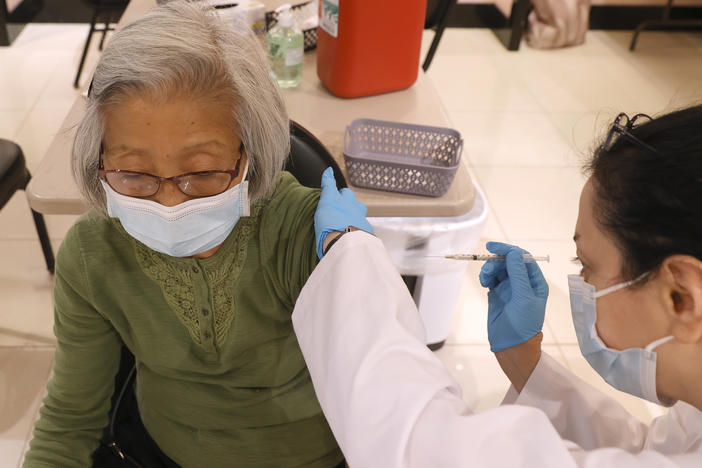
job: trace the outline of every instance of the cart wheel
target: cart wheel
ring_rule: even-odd
[[[427,347],[432,351],[436,351],[440,349],[444,346],[445,342],[445,340],[443,340],[437,343],[428,344]]]

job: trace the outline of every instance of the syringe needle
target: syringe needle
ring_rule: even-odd
[[[448,259],[468,261],[505,261],[507,257],[503,255],[485,254],[449,254],[451,255],[437,256],[432,257],[442,257]],[[523,256],[524,261],[527,262],[541,261],[550,262],[550,255],[540,256],[536,256],[524,253]]]

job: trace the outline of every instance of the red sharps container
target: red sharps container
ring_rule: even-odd
[[[324,85],[334,94],[340,97],[351,98],[384,93],[408,88],[415,82],[419,70],[420,50],[426,10],[426,0],[320,0],[319,21],[317,44],[317,74]]]

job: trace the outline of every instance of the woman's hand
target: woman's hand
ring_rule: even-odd
[[[356,199],[354,192],[348,188],[344,188],[338,191],[331,166],[325,170],[322,176],[321,184],[322,194],[314,218],[317,256],[321,259],[324,254],[325,239],[329,233],[343,231],[350,226],[363,230],[372,234],[374,230],[366,218],[367,207]]]
[[[491,253],[507,256],[505,261],[487,261],[480,270],[480,281],[482,286],[489,288],[488,299],[489,304],[488,315],[488,333],[492,351],[497,352],[517,345],[533,337],[542,330],[548,293],[548,286],[536,262],[525,263],[523,257],[524,251],[518,247],[496,242],[488,242],[486,246]]]
[[[488,335],[491,346],[503,370],[519,392],[540,359],[542,331],[548,294],[548,286],[536,262],[525,263],[523,257],[524,251],[518,247],[496,242],[488,242],[486,246],[491,253],[507,256],[505,261],[489,261],[484,264],[480,273],[480,281],[483,286],[489,288],[488,299]]]

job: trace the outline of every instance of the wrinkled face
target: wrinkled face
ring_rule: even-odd
[[[177,94],[164,100],[158,100],[147,95],[132,94],[104,108],[105,133],[103,143],[103,163],[105,169],[118,169],[146,173],[163,177],[170,177],[192,172],[215,170],[233,170],[241,157],[239,175],[230,183],[230,187],[239,183],[243,177],[246,155],[240,152],[241,142],[232,123],[231,104],[227,99],[201,98],[195,99]],[[167,206],[174,206],[193,198],[180,191],[173,181],[163,181],[156,195],[146,198]]]
[[[596,324],[598,333],[608,347],[620,350],[635,347],[643,347],[661,337],[668,326],[665,320],[665,305],[661,300],[660,285],[655,275],[641,287],[632,286],[612,293],[597,299],[597,320]],[[583,265],[581,273],[587,283],[594,285],[597,291],[628,280],[621,277],[623,255],[612,238],[602,230],[594,215],[595,190],[591,178],[583,189],[580,200],[579,213],[575,231],[576,253]]]

